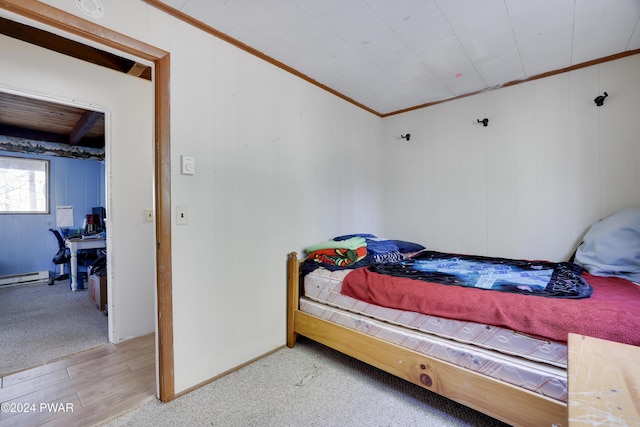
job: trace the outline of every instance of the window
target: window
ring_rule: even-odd
[[[49,161],[33,159],[8,157],[0,156],[0,214],[49,214]]]

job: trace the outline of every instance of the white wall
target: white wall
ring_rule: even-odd
[[[637,189],[637,120],[622,121],[619,115],[630,116],[639,99],[632,69],[637,69],[637,60],[628,66],[606,65],[488,93],[382,120],[227,44],[162,13],[140,1],[116,0],[105,2],[106,14],[97,23],[171,52],[172,210],[178,205],[188,206],[188,225],[172,225],[174,343],[176,392],[183,391],[285,343],[285,254],[342,233],[367,232],[422,242],[435,249],[525,257],[559,258],[568,256],[587,224],[602,215],[638,202]],[[195,156],[195,176],[179,175],[180,155]],[[611,94],[604,108],[596,109],[591,100],[604,89]],[[52,0],[47,3],[79,15],[72,1]],[[486,116],[492,121],[487,129],[474,122]],[[399,134],[412,133],[411,142],[400,141]]]
[[[378,184],[379,141],[382,127],[381,119],[234,47],[164,14],[141,2],[114,0],[105,3],[105,16],[94,22],[169,51],[171,55],[171,93],[172,211],[179,205],[188,207],[188,225],[172,225],[172,246],[175,386],[178,393],[285,344],[286,254],[353,230],[379,232],[383,224],[380,212],[381,190]],[[192,176],[181,175],[179,169],[181,154],[195,157],[196,174]],[[73,2],[54,0],[45,2],[81,17]]]
[[[591,223],[623,208],[640,205],[640,121],[638,117],[640,102],[640,54],[572,72],[480,94],[386,119],[383,146],[384,169],[389,171],[385,180],[384,217],[386,234],[415,239],[435,250],[540,259],[567,260]],[[597,107],[592,99],[606,90],[609,95],[602,107]],[[399,136],[408,132],[412,135],[410,142],[401,141]],[[476,119],[489,118],[489,126],[485,128]]]
[[[380,122],[378,118],[360,110],[238,49],[172,19],[170,26],[173,38],[169,49],[172,53],[172,164],[178,165],[182,154],[196,157],[196,175],[183,176],[174,168],[172,180],[172,204],[188,206],[189,224],[173,226],[173,267],[175,366],[177,391],[207,379],[282,345],[285,334],[285,256],[289,252],[356,227],[380,229],[380,219],[367,214],[369,208],[377,209],[380,197],[375,181],[376,150],[367,150],[379,137]]]
[[[155,232],[153,223],[144,222],[144,209],[153,206],[153,127],[149,126],[153,113],[153,86],[150,82],[100,67],[4,36],[0,36],[0,89],[105,111],[107,137],[106,172],[109,176],[106,191],[108,227],[107,241],[109,297],[109,325],[110,341],[115,342],[152,332],[155,328],[154,303],[155,261]]]

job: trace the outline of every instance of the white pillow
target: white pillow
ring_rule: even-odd
[[[640,282],[640,208],[629,208],[621,211],[593,224],[584,236],[583,242],[577,249],[574,262],[580,265],[591,274],[602,276],[618,276],[636,282]]]

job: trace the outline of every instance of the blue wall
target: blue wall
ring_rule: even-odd
[[[0,276],[46,270],[53,271],[60,270],[51,261],[58,248],[57,241],[48,228],[56,228],[56,206],[74,206],[74,227],[81,227],[86,214],[91,213],[91,207],[101,206],[105,207],[105,171],[104,162],[61,157],[37,156],[0,151],[0,155],[5,156],[37,158],[50,160],[50,214],[12,215],[0,214]]]

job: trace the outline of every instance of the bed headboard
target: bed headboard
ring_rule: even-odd
[[[299,309],[300,285],[300,261],[298,260],[296,251],[288,254],[287,267],[287,347],[292,348],[295,344],[297,335],[294,331],[295,312]]]

